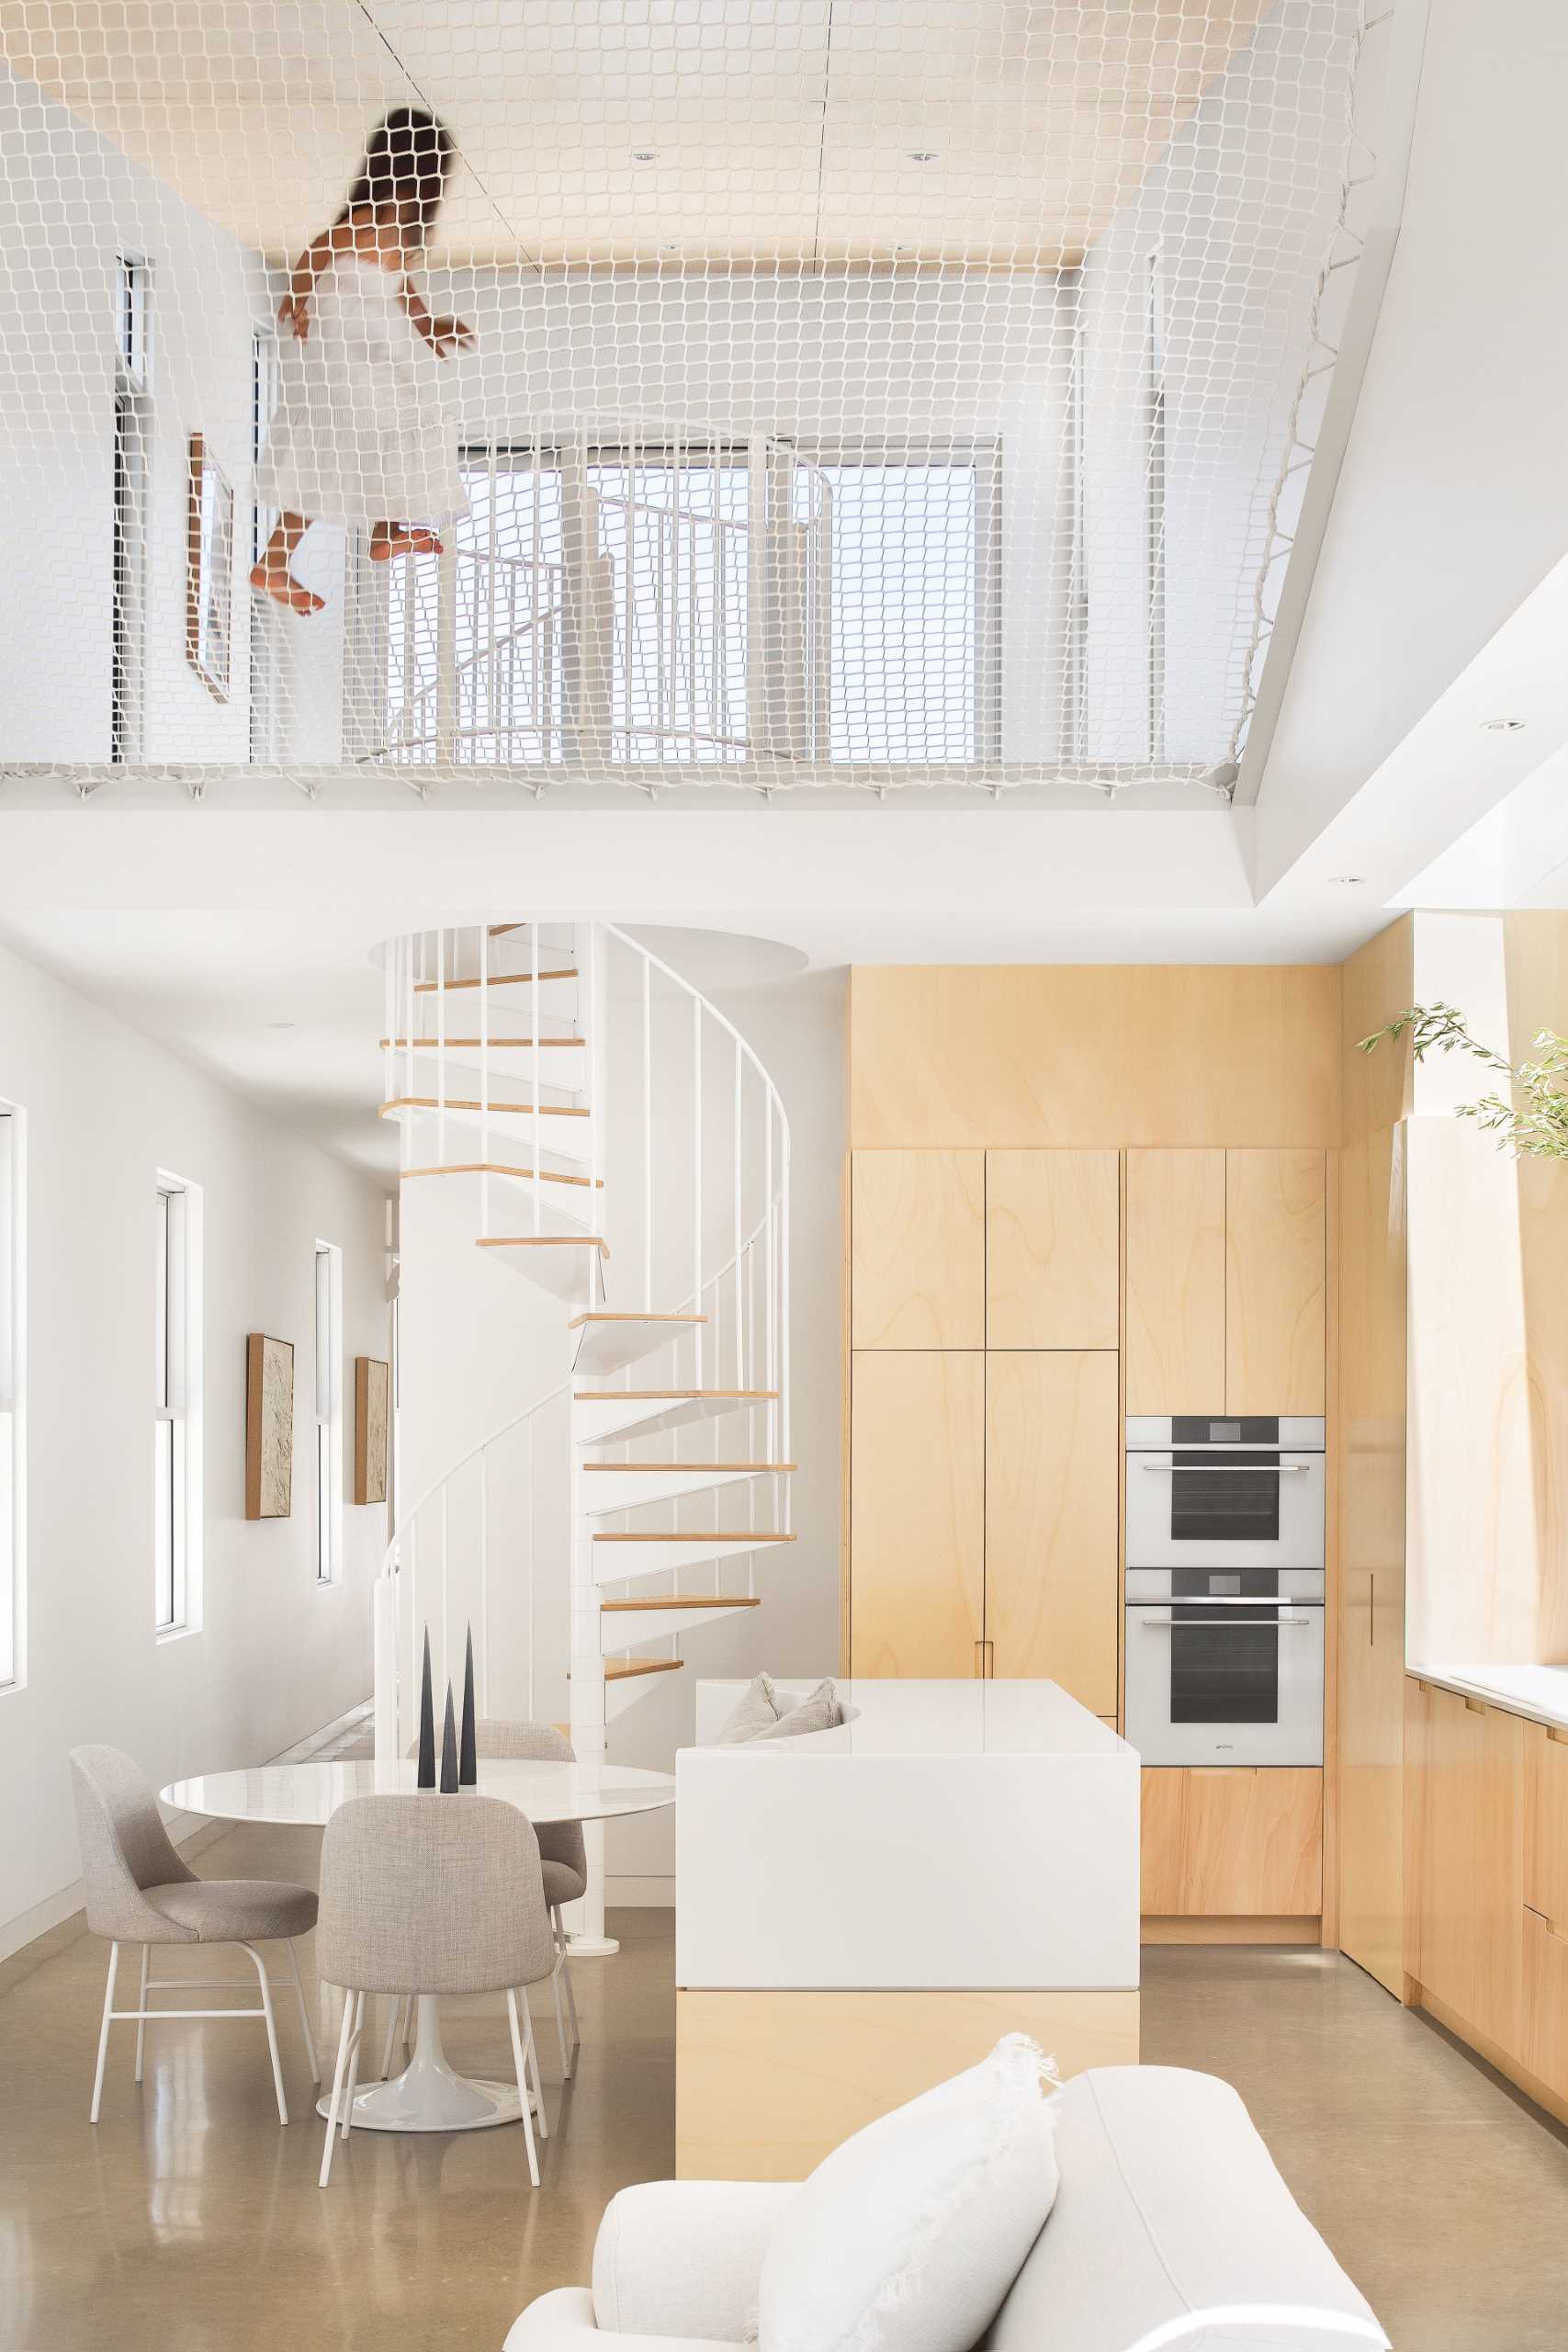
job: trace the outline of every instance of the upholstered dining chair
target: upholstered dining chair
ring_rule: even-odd
[[[295,1939],[315,1926],[318,1898],[310,1887],[285,1882],[204,1880],[187,1867],[168,1837],[152,1791],[131,1758],[109,1746],[76,1747],[70,1755],[89,1929],[111,1943],[90,2114],[94,2125],[99,2119],[110,2024],[136,2020],[135,2080],[141,2082],[147,2024],[175,2018],[264,2018],[280,2122],[288,2120],[269,1980],[257,1943],[281,1939],[289,1952],[302,2031],[314,2081],[321,2079]],[[148,1996],[158,1991],[209,1991],[249,1982],[236,1978],[151,1980],[148,1967],[154,1946],[237,1943],[254,1965],[261,1995],[260,2007],[152,2008]],[[135,2009],[116,2009],[114,1999],[121,1943],[141,1946],[140,2000]]]
[[[569,1948],[561,1913],[563,1905],[581,1899],[587,1890],[587,1861],[581,1823],[536,1825],[545,1896],[555,1942],[556,1959],[550,1980],[563,2080],[570,2080],[581,2041],[577,2007],[568,1963]],[[479,1718],[476,1724],[476,1758],[480,1759],[575,1762],[575,1752],[569,1739],[553,1724],[518,1719]],[[410,2014],[397,2004],[389,2018],[382,2075],[389,2075],[393,2044],[401,2024],[406,2043]],[[570,2045],[565,2021],[570,2015]],[[408,1752],[417,1754],[417,1743]]]
[[[518,1991],[550,1975],[555,1953],[534,1827],[516,1807],[492,1797],[425,1792],[353,1798],[333,1813],[323,1835],[316,1956],[319,1977],[344,1988],[345,2003],[320,2173],[321,2186],[328,2185],[335,2138],[350,2131],[367,1996],[505,1992],[530,2180],[537,2188],[539,2173],[529,2101],[530,2074],[541,2139],[548,2136],[535,2039],[525,1997],[519,2017]]]

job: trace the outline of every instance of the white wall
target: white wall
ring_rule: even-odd
[[[0,950],[0,1092],[28,1112],[28,1680],[0,1695],[0,1777],[12,1797],[0,1815],[0,1949],[10,1949],[74,1906],[78,1860],[65,1757],[75,1744],[107,1741],[130,1752],[155,1786],[199,1770],[256,1764],[366,1699],[370,1684],[369,1586],[385,1542],[385,1510],[352,1505],[352,1357],[387,1357],[381,1191],[33,967]],[[153,1188],[160,1167],[203,1187],[205,1522],[202,1630],[160,1642],[152,1634],[152,1467]],[[344,1525],[343,1580],[333,1589],[316,1584],[312,1405],[314,1246],[319,1238],[344,1249]],[[255,1329],[293,1340],[297,1351],[293,1516],[271,1523],[244,1521],[245,1334]]]
[[[780,1091],[792,1128],[792,1433],[795,1544],[757,1555],[756,1588],[764,1604],[682,1638],[683,1672],[657,1679],[609,1728],[609,1754],[617,1762],[670,1770],[676,1747],[691,1743],[696,1678],[769,1671],[813,1677],[838,1669],[840,1480],[841,1217],[844,1078],[843,973],[829,970],[709,997],[756,1051]],[[402,1455],[405,1497],[411,1504],[479,1439],[568,1376],[567,1307],[474,1247],[476,1204],[463,1179],[431,1179],[403,1184],[400,1301]],[[533,1705],[543,1720],[565,1719],[570,1562],[565,1411],[555,1408],[541,1417],[535,1446],[537,1666]],[[493,1711],[523,1711],[525,1686],[508,1682],[526,1659],[526,1556],[519,1522],[525,1464],[514,1449],[501,1455],[488,1492]],[[460,1674],[464,1623],[478,1615],[477,1487],[470,1479],[457,1487],[448,1516],[445,1642],[435,1567],[440,1521],[430,1514],[418,1537],[436,1676]],[[612,1092],[607,1168],[613,1267],[640,1304],[640,1277],[633,1272],[642,1182],[637,1107]],[[672,1826],[665,1815],[611,1826],[607,1838],[610,1900],[672,1901]],[[679,1091],[675,1052],[656,1089],[655,1136],[665,1125],[672,1160],[687,1166],[690,1100]],[[659,1279],[689,1285],[689,1211],[677,1221],[660,1211],[655,1227],[676,1231]],[[718,1227],[728,1207],[713,1181],[712,1266],[729,1253]]]

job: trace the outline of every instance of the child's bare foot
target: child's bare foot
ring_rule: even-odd
[[[372,560],[384,561],[404,554],[442,554],[444,550],[439,537],[430,529],[399,524],[382,524],[376,526],[371,535],[368,551]]]
[[[310,615],[324,609],[324,600],[309,590],[293,578],[285,560],[276,562],[265,558],[254,566],[249,576],[251,586],[288,609],[301,615]]]

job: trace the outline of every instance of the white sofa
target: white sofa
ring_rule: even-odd
[[[989,2352],[1324,2352],[1330,2344],[1388,2347],[1389,2337],[1292,2197],[1234,2088],[1207,2075],[1150,2066],[1093,2069],[1068,2081],[1061,2095],[1057,2143],[1061,2181],[1055,2205],[985,2341]],[[683,2352],[730,2352],[754,2335],[761,2262],[776,2216],[795,2191],[794,2184],[677,2181],[625,2189],[607,2208],[594,2250],[592,2288],[548,2292],[525,2311],[506,2338],[506,2352],[648,2352],[678,2339]]]

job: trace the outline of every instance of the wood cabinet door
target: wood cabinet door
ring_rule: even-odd
[[[957,1151],[856,1151],[852,1159],[852,1344],[854,1349],[982,1349],[985,1344],[985,1154],[977,1150]]]
[[[986,1358],[986,1634],[994,1677],[1054,1679],[1096,1714],[1115,1714],[1118,1680],[1118,1494],[1120,1443],[1117,1356],[1106,1351],[993,1351]]]
[[[1526,1724],[1523,1730],[1526,1761],[1526,1811],[1524,1902],[1542,1917],[1559,1937],[1568,1941],[1568,1734],[1539,1724]]]
[[[1520,2051],[1520,1982],[1524,1884],[1524,1727],[1518,1719],[1448,1690],[1411,1682],[1406,1730],[1406,1769],[1410,1776],[1410,1973],[1423,1988],[1499,2046],[1517,2056]]]
[[[1146,1769],[1142,1775],[1142,1911],[1145,1917],[1313,1917],[1321,1913],[1323,1776],[1318,1769],[1236,1768]]]
[[[1225,1410],[1225,1153],[1220,1150],[1134,1149],[1127,1154],[1126,1410],[1133,1415],[1213,1414]]]
[[[986,1159],[986,1220],[987,1345],[992,1349],[1116,1350],[1120,1340],[1120,1166],[1115,1150],[990,1150]]]
[[[1225,1372],[1224,1410],[1240,1414],[1322,1416],[1325,1411],[1326,1156],[1322,1150],[1232,1150],[1225,1154]]]
[[[855,1354],[852,1371],[850,1672],[865,1677],[967,1678],[976,1675],[984,1624],[985,1461],[985,1358],[981,1352],[874,1351]]]

